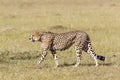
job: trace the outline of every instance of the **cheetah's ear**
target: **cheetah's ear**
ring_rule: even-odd
[[[39,38],[38,42],[39,40],[40,42],[43,35],[43,32],[35,32],[35,36]]]
[[[41,36],[43,34],[40,32],[35,32],[34,34],[37,36]]]

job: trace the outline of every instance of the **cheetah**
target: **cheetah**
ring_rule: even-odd
[[[58,59],[56,52],[56,50],[62,51],[67,49],[73,45],[73,44],[75,45],[75,49],[77,58],[77,63],[76,61],[75,67],[76,67],[80,64],[81,60],[82,51],[84,51],[91,55],[93,58],[96,64],[95,66],[98,66],[98,62],[97,59],[102,60],[100,61],[105,61],[105,57],[100,55],[97,55],[92,48],[90,38],[88,34],[86,32],[82,31],[72,31],[68,32],[62,33],[44,32],[36,32],[29,37],[29,41],[30,40],[33,42],[41,42],[42,54],[39,60],[38,59],[38,64],[42,64],[41,63],[45,58],[48,53],[48,51],[51,51],[52,54],[57,68],[59,66]]]

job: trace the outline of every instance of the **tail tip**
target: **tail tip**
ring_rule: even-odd
[[[100,59],[103,61],[105,61],[106,58],[104,56]]]
[[[102,61],[105,61],[106,58],[103,56],[97,56],[98,59]]]

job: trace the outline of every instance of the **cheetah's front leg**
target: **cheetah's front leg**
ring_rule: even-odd
[[[47,54],[47,50],[45,48],[42,52],[41,58],[39,59],[37,63],[40,64],[41,64],[43,60],[44,60]]]
[[[76,53],[77,59],[77,63],[75,64],[75,68],[76,67],[80,64],[81,60],[82,51],[80,46],[75,46]]]
[[[56,66],[57,67],[59,67],[58,58],[56,52],[57,51],[52,50],[51,52],[53,56]]]

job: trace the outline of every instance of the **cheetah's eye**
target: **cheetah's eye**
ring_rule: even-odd
[[[30,41],[32,39],[34,35],[31,35],[29,38]]]

